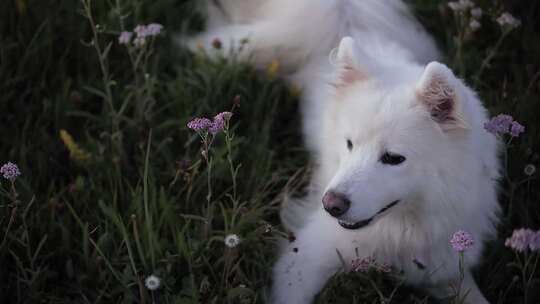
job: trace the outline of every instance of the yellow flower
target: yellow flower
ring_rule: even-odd
[[[91,157],[90,153],[89,153],[78,146],[71,135],[65,130],[61,129],[63,130],[60,130],[60,137],[66,147],[70,153],[70,157],[75,160],[79,162],[83,162],[89,160]]]
[[[297,85],[296,84],[292,84],[289,88],[291,96],[297,98],[299,98],[300,97],[302,92],[301,88]]]
[[[267,66],[266,73],[268,78],[270,79],[274,79],[277,75],[279,71],[280,65],[280,64],[279,60],[275,59]]]

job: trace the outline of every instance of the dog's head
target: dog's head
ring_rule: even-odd
[[[336,162],[335,174],[327,186],[322,200],[325,210],[339,220],[340,225],[349,229],[362,228],[378,218],[421,199],[430,191],[441,191],[448,170],[457,170],[453,167],[465,155],[468,126],[471,116],[467,103],[470,93],[445,65],[433,62],[424,67],[406,64],[391,66],[379,65],[373,62],[359,62],[369,56],[360,59],[352,38],[344,38],[334,55],[336,70],[333,100],[328,114],[330,118],[327,124],[327,136],[332,139],[331,144],[325,148]]]

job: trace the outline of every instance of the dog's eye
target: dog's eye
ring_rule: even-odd
[[[388,152],[387,152],[383,154],[380,160],[383,164],[392,165],[398,165],[404,162],[406,159],[405,157],[401,155]]]
[[[353,144],[351,140],[349,139],[347,139],[347,147],[350,152],[353,148]]]

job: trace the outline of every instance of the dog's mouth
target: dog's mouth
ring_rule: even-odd
[[[391,208],[398,204],[401,201],[397,200],[389,204],[377,212],[375,215],[370,218],[356,222],[351,222],[344,220],[338,220],[339,226],[340,224],[343,228],[353,230],[362,228],[370,224],[374,218],[383,213],[387,211]]]

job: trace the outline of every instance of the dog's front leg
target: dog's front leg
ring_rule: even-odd
[[[317,294],[324,286],[328,279],[340,269],[341,265],[340,259],[335,244],[336,236],[332,237],[329,231],[321,231],[321,227],[313,225],[309,225],[300,232],[295,241],[288,245],[286,249],[274,267],[273,272],[273,285],[271,299],[271,304],[307,304],[312,302]]]

